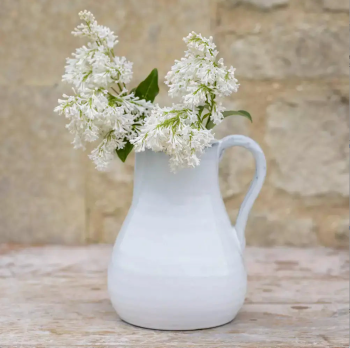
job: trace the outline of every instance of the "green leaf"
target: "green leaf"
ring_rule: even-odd
[[[229,116],[242,116],[247,118],[252,122],[253,122],[250,113],[244,110],[240,110],[236,111],[225,111],[224,110],[223,115],[225,118]],[[207,124],[206,127],[207,129],[211,129],[215,127],[215,124],[209,119]]]
[[[135,145],[131,144],[127,139],[124,148],[120,149],[116,149],[116,152],[118,156],[121,160],[123,162],[127,161],[126,160],[126,159],[132,150],[134,146]]]
[[[134,92],[135,96],[145,100],[153,102],[155,98],[159,92],[158,81],[158,69],[153,69],[146,79],[140,83],[137,87],[131,90],[131,92]],[[123,149],[116,149],[116,153],[122,162],[125,162],[128,156],[132,150],[134,146],[126,138],[125,141],[126,143]]]
[[[153,69],[146,79],[139,84],[135,91],[135,96],[139,97],[140,99],[144,99],[147,101],[151,101],[152,103],[159,92],[158,79],[158,71],[157,69]]]
[[[224,111],[223,113],[224,117],[232,116],[233,115],[237,115],[242,116],[247,118],[252,122],[253,122],[250,113],[244,110],[239,110],[237,111]]]
[[[206,125],[206,128],[209,130],[215,127],[215,125],[209,118],[208,121]]]

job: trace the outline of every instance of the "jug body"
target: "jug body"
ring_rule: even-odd
[[[169,171],[168,158],[165,154],[148,151],[136,154],[134,191],[132,205],[115,243],[108,273],[108,284],[110,297],[115,310],[124,321],[142,327],[169,330],[188,330],[212,327],[227,323],[234,318],[244,302],[247,282],[240,241],[228,217],[220,192],[218,178],[218,165],[220,154],[220,143],[214,143],[202,156],[200,165],[195,168],[186,168],[174,174]]]

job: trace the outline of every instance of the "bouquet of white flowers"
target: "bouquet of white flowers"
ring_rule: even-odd
[[[148,77],[135,88],[129,91],[126,86],[132,80],[132,64],[123,57],[116,57],[113,50],[118,41],[112,30],[98,24],[91,12],[83,11],[78,14],[84,22],[73,31],[73,35],[88,38],[89,44],[76,50],[72,58],[68,58],[63,80],[73,85],[74,96],[64,95],[55,110],[66,117],[69,121],[67,127],[74,136],[73,144],[76,148],[83,147],[85,143],[99,141],[98,145],[89,156],[94,162],[99,170],[106,170],[116,153],[123,162],[133,148],[138,152],[147,149],[166,152],[170,157],[170,166],[173,171],[185,166],[197,166],[200,162],[200,155],[214,140],[213,127],[221,122],[226,116],[239,115],[252,119],[247,111],[227,111],[217,99],[237,91],[239,86],[234,76],[234,68],[225,66],[222,58],[217,60],[218,52],[212,38],[207,39],[194,32],[190,33],[184,40],[188,48],[183,59],[176,62],[165,78],[170,97],[180,97],[182,103],[163,108],[153,102],[159,91],[157,69],[153,70]]]

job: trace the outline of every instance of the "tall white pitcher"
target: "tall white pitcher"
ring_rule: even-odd
[[[164,153],[148,151],[136,154],[134,189],[132,205],[115,243],[108,273],[108,284],[111,301],[116,311],[123,320],[135,325],[148,328],[170,330],[188,330],[213,327],[227,323],[236,316],[245,299],[247,278],[243,257],[245,242],[244,232],[249,212],[263,184],[266,172],[266,163],[264,155],[258,144],[248,137],[237,135],[232,135],[214,143],[202,156],[200,165],[195,168],[186,168],[175,174],[169,171],[168,157]],[[255,158],[256,170],[255,176],[240,209],[235,227],[232,227],[220,193],[218,177],[219,161],[225,149],[232,146],[242,146],[249,150]]]

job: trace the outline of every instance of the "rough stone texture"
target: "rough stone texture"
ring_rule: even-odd
[[[314,246],[318,244],[318,240],[315,229],[315,224],[311,218],[301,218],[297,219],[283,218],[273,215],[269,212],[263,212],[258,215],[253,212],[250,217],[247,228],[246,238],[252,241],[251,244],[254,245],[269,246],[282,245],[306,247]]]
[[[46,347],[165,348],[302,348],[347,348],[349,343],[349,282],[349,257],[348,252],[323,248],[304,249],[279,247],[268,249],[252,247],[246,249],[246,265],[248,276],[248,290],[245,303],[234,321],[217,328],[189,331],[163,331],[138,328],[123,322],[115,312],[108,298],[106,273],[111,251],[111,246],[99,245],[80,247],[70,247],[52,246],[23,248],[18,246],[0,245],[0,312],[7,314],[0,316],[0,347]]]
[[[319,235],[320,243],[326,245],[332,245],[338,248],[348,248],[349,244],[349,220],[346,216],[342,219],[335,214],[329,213],[325,218],[321,227],[320,228]],[[329,231],[333,231],[333,233],[329,233]]]
[[[348,12],[349,10],[349,1],[347,0],[323,0],[323,5],[324,9],[332,11],[341,11]]]
[[[211,7],[210,0],[172,0],[170,8],[168,0],[105,0],[101,2],[90,0],[36,0],[32,1],[22,0],[2,0],[0,10],[2,47],[6,47],[6,53],[0,56],[1,66],[7,68],[1,69],[0,83],[25,83],[39,85],[53,84],[59,82],[64,69],[65,60],[75,49],[83,44],[83,40],[72,36],[71,31],[80,21],[77,15],[80,10],[87,9],[93,12],[98,22],[112,28],[121,39],[115,50],[118,55],[124,55],[134,63],[134,83],[136,84],[147,76],[154,67],[159,67],[162,77],[169,70],[175,58],[181,58],[185,46],[181,39],[193,29],[206,35],[210,34],[210,13]]]
[[[277,166],[270,177],[271,184],[292,194],[313,195],[336,193],[346,197],[349,191],[348,162],[348,117],[349,111],[348,104],[343,103],[340,98],[325,91],[314,93],[308,91],[289,96],[270,105],[267,110],[267,124],[266,141],[270,148],[270,153]],[[315,138],[310,139],[310,134],[316,134]]]
[[[210,31],[212,4],[213,0],[173,0],[170,2],[167,0],[143,0],[141,5],[140,0],[125,0],[120,4],[113,5],[117,14],[123,7],[123,14],[121,23],[117,25],[116,29],[119,33],[120,39],[124,41],[124,45],[123,53],[133,61],[135,66],[135,79],[139,81],[143,79],[153,68],[158,67],[161,79],[169,71],[175,59],[181,59],[186,44],[180,39],[193,30],[200,32],[204,35],[210,35]],[[113,19],[111,25],[118,22]]]
[[[289,1],[290,0],[226,0],[226,3],[232,6],[235,6],[243,4],[253,5],[260,9],[271,9],[277,7],[288,5]]]
[[[348,2],[339,0],[144,0],[105,0],[101,2],[90,0],[2,0],[0,8],[1,63],[0,80],[1,121],[0,172],[0,241],[72,243],[89,242],[114,242],[131,202],[133,181],[133,155],[123,164],[116,160],[110,173],[98,173],[84,153],[71,149],[70,137],[64,128],[64,119],[53,115],[52,110],[63,91],[70,91],[69,87],[60,85],[65,59],[83,42],[69,34],[79,22],[77,12],[86,8],[95,14],[99,22],[113,28],[120,40],[116,53],[134,61],[134,86],[154,67],[159,67],[161,80],[174,61],[182,56],[185,46],[181,38],[192,30],[213,35],[226,64],[235,66],[241,87],[238,93],[223,101],[228,108],[249,110],[253,116],[253,124],[238,117],[226,119],[216,130],[217,139],[232,134],[245,134],[256,140],[265,151],[268,167],[266,183],[253,209],[246,231],[248,244],[306,246],[319,244],[336,247],[346,247],[349,239],[348,223],[348,93]],[[228,212],[233,222],[254,173],[254,160],[245,149],[228,149],[220,164],[220,185]],[[158,102],[164,106],[173,102],[167,95],[167,87],[162,83]]]
[[[348,27],[325,21],[317,21],[313,23],[301,22],[291,27],[277,23],[274,29],[241,37],[234,34],[224,34],[219,40],[221,51],[224,57],[236,66],[238,76],[255,79],[262,78],[275,79],[292,78],[339,77],[348,74]]]
[[[114,161],[113,168],[110,172],[97,172],[92,163],[88,163],[87,188],[87,197],[88,239],[89,242],[106,242],[113,243],[118,233],[129,208],[131,201],[133,186],[133,164],[134,156],[132,155],[124,164],[119,161]]]
[[[82,243],[85,239],[85,185],[84,163],[79,152],[72,150],[70,137],[64,128],[64,120],[54,115],[52,107],[61,91],[57,88],[47,87],[20,87],[12,88],[1,86],[0,101],[1,106],[0,121],[0,198],[0,241],[14,241],[43,243],[49,241],[55,243]]]

